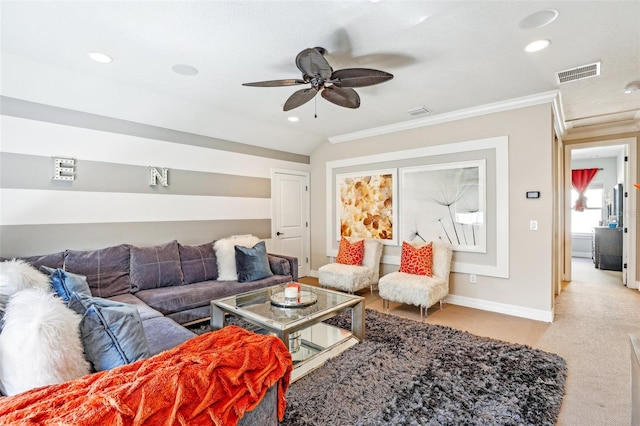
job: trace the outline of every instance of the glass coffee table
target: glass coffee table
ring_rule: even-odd
[[[294,369],[290,378],[293,382],[319,367],[326,361],[363,340],[365,331],[365,305],[363,297],[301,284],[299,298],[294,300],[284,298],[284,290],[287,285],[284,284],[257,290],[211,301],[211,327],[220,330],[225,324],[225,313],[254,325],[253,331],[277,335],[288,347],[293,357]],[[342,329],[322,322],[346,310],[351,310],[351,330]]]

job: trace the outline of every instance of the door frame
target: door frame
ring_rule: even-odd
[[[304,177],[307,190],[305,198],[303,208],[306,216],[305,220],[307,225],[304,234],[304,259],[298,259],[299,271],[305,276],[310,274],[310,229],[311,225],[310,218],[310,172],[305,171],[275,168],[271,168],[271,175],[271,239],[275,251],[279,250],[279,239],[274,237],[277,231],[275,221],[275,219],[279,213],[280,201],[275,199],[276,189],[276,175],[281,174],[292,175]]]
[[[636,235],[637,231],[635,218],[637,210],[636,205],[637,191],[632,185],[637,179],[637,137],[604,137],[596,139],[592,138],[588,142],[570,141],[564,140],[564,186],[563,184],[565,218],[564,223],[564,237],[565,241],[564,250],[564,281],[571,281],[572,277],[571,262],[571,253],[572,249],[571,238],[571,206],[570,202],[571,186],[571,150],[614,145],[627,145],[626,154],[628,158],[626,175],[624,177],[624,186],[628,196],[626,200],[625,223],[624,227],[628,229],[625,235],[628,239],[626,254],[627,271],[627,287],[638,289],[640,284],[637,280],[636,264],[637,254]]]

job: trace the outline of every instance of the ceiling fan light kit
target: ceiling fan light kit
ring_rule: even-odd
[[[288,111],[304,104],[312,99],[320,92],[322,97],[330,102],[343,107],[354,109],[360,107],[360,97],[353,88],[358,87],[364,87],[382,83],[393,78],[392,74],[379,70],[364,68],[348,68],[334,71],[324,57],[326,50],[320,47],[304,49],[296,57],[295,62],[297,67],[302,73],[302,79],[289,79],[265,81],[243,84],[244,86],[261,87],[277,87],[310,84],[309,88],[299,90],[293,93],[284,104],[283,110]]]

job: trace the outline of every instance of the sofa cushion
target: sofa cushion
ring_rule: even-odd
[[[127,294],[117,295],[107,299],[112,301],[130,305],[135,306],[143,322],[151,318],[163,317],[162,313],[152,308],[145,303],[133,294]]]
[[[129,275],[130,261],[130,249],[128,245],[123,244],[96,250],[83,251],[71,250],[67,250],[65,254],[65,270],[76,274],[83,275],[86,277],[93,296],[102,297],[109,297],[130,292],[130,279]]]
[[[20,393],[36,387],[60,383],[80,377],[90,372],[89,363],[85,360],[78,327],[81,317],[67,308],[65,303],[51,292],[40,289],[32,288],[17,293],[10,299],[4,319],[5,324],[0,337],[0,378],[4,394],[9,395]]]
[[[269,260],[270,270],[276,275],[291,275],[291,266],[288,260],[282,257],[270,254],[267,254],[268,262]]]
[[[56,294],[66,302],[68,302],[72,293],[75,292],[84,294],[91,297],[91,291],[89,287],[85,276],[71,273],[59,268],[55,269],[43,266],[40,269],[49,275],[49,279],[52,287]]]
[[[69,302],[69,308],[81,315],[80,330],[83,345],[86,357],[92,365],[95,371],[108,370],[118,366],[127,364],[150,356],[149,347],[139,313],[135,306],[120,303],[101,298],[91,297],[77,293],[73,293]]]
[[[40,271],[41,266],[45,266],[56,269],[57,268],[63,268],[64,262],[64,251],[55,253],[43,255],[32,256],[21,258],[30,264]]]
[[[255,281],[241,283],[237,282],[232,283],[217,281],[207,281],[180,286],[138,291],[135,295],[151,307],[166,315],[194,308],[205,306],[209,306],[211,300],[231,295],[266,287],[292,280],[290,276],[272,275],[274,276]]]
[[[162,317],[151,318],[143,321],[142,323],[149,346],[150,354],[152,356],[175,347],[196,336],[196,334],[169,318],[160,316]]]
[[[178,242],[175,240],[165,244],[149,247],[140,247],[130,246],[131,257],[130,270],[131,288],[133,292],[144,289],[148,289],[178,285],[183,284],[183,276],[180,264],[180,257],[178,249]]]
[[[235,245],[236,268],[239,282],[253,281],[271,276],[273,275],[267,256],[265,242],[261,241],[251,248]]]
[[[191,284],[191,283],[217,279],[218,274],[217,270],[216,257],[214,252],[212,243],[205,243],[205,244],[189,246],[180,244],[178,246],[182,270],[185,284]]]

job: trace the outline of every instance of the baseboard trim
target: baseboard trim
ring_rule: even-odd
[[[553,322],[554,316],[553,310],[546,311],[528,308],[512,305],[455,295],[450,293],[446,298],[446,302],[455,305],[478,309],[486,311],[509,315],[544,322]],[[309,270],[309,276],[318,278],[318,270]]]
[[[546,311],[528,308],[512,305],[455,295],[449,294],[446,299],[446,302],[452,304],[472,308],[503,314],[529,319],[546,322],[553,322],[554,314],[553,310]]]

